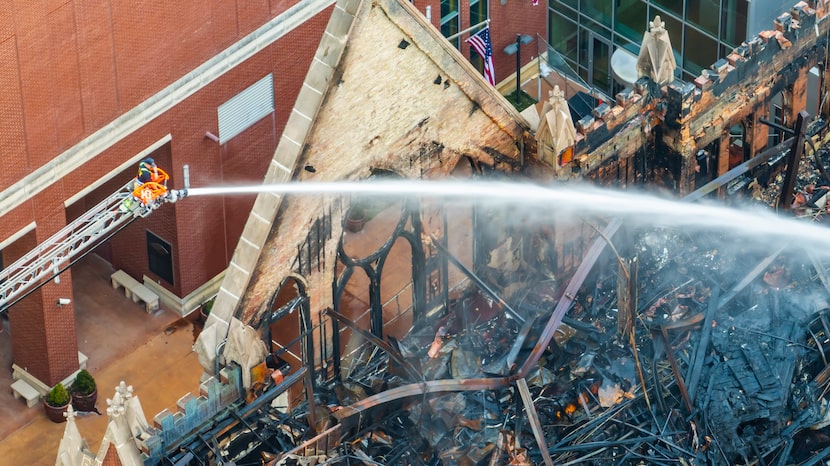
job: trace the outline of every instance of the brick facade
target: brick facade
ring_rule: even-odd
[[[0,175],[0,193],[7,194],[19,189],[21,180],[35,176],[56,164],[57,159],[133,109],[157,97],[159,92],[295,5],[298,1],[220,2],[207,5],[203,2],[86,2],[77,0],[48,9],[44,3],[19,2],[6,9],[0,32],[0,55],[6,64],[0,72],[0,81],[5,91],[0,98],[0,114],[5,125],[0,144],[6,165]],[[154,152],[155,159],[171,176],[171,187],[183,188],[182,167],[189,165],[192,187],[261,182],[331,13],[331,6],[179,102],[101,150],[83,151],[83,161],[59,171],[46,187],[0,213],[0,241],[7,239],[34,221],[36,242],[20,240],[2,250],[3,263],[9,265],[19,251],[28,251],[121,186],[134,175],[134,166],[117,171],[117,167],[168,134],[172,139]],[[182,298],[226,268],[255,198],[251,196],[190,197],[180,204],[165,206],[148,218],[137,220],[99,248],[95,252],[140,281],[145,276]],[[65,272],[60,284],[49,284],[16,306],[10,317],[15,336],[14,361],[50,385],[77,369],[77,346],[71,305],[55,312],[56,297],[72,297],[70,273]],[[273,73],[276,111],[222,146],[205,137],[206,132],[217,133],[217,107],[269,73]],[[515,34],[544,34],[546,22],[543,7],[533,7],[529,2],[489,3],[497,79],[502,79],[515,71],[515,57],[505,55],[501,49],[515,40]],[[172,284],[149,271],[146,238],[148,230],[171,245],[173,261]],[[103,184],[73,204],[65,207],[65,201],[103,178]],[[431,4],[433,24],[440,24],[440,2],[418,2],[420,12]],[[469,27],[469,4],[461,2],[461,30]],[[523,47],[523,63],[536,55],[534,44]],[[469,47],[464,43],[462,38],[462,53],[469,57]]]
[[[65,152],[158,93],[298,2],[205,2],[92,2],[72,1],[50,10],[42,3],[16,3],[0,26],[0,54],[6,64],[0,74],[5,93],[0,98],[0,109],[5,129],[0,139],[5,168],[0,174],[0,193],[10,194],[23,178],[35,176]],[[169,133],[171,140],[152,153],[159,165],[171,175],[171,187],[182,188],[183,166],[189,165],[192,187],[261,182],[330,13],[329,7],[207,84],[103,150],[85,153],[83,162],[59,173],[56,181],[0,214],[0,241],[6,240],[35,221],[35,232],[5,246],[1,256],[6,267],[135,176],[135,167],[116,168]],[[166,205],[146,219],[138,219],[95,252],[140,281],[145,275],[182,298],[225,269],[254,200],[253,196],[226,197],[191,197],[177,205]],[[71,274],[66,271],[58,284],[48,283],[9,311],[15,363],[51,386],[79,368],[73,307],[56,308],[57,297],[72,297]],[[274,77],[276,111],[222,146],[205,137],[206,132],[218,133],[216,108],[270,72]],[[174,283],[169,283],[149,271],[146,238],[148,230],[172,245]],[[103,184],[67,208],[64,202],[97,180],[109,177]]]

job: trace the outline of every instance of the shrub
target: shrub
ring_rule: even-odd
[[[82,369],[76,377],[71,386],[71,391],[80,395],[88,395],[92,393],[96,390],[96,384],[94,378],[86,369]]]
[[[208,300],[202,303],[200,311],[205,317],[209,315],[212,310],[213,307],[216,299],[216,295]]]
[[[46,397],[46,403],[52,406],[59,407],[68,405],[70,401],[70,397],[68,392],[62,383],[59,383],[52,388]]]

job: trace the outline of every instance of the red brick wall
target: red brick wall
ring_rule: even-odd
[[[297,2],[286,0],[235,1],[130,1],[90,2],[77,0],[54,5],[37,2],[17,2],[0,12],[0,55],[5,65],[0,72],[0,117],[4,128],[0,143],[5,168],[0,171],[0,191],[8,187],[218,53]],[[88,162],[66,173],[64,178],[0,219],[0,241],[33,221],[37,222],[37,233],[12,247],[28,251],[64,225],[66,217],[74,218],[133,176],[129,168],[67,211],[62,203],[168,133],[173,140],[156,154],[160,166],[170,172],[172,188],[182,188],[182,167],[189,164],[192,187],[261,181],[294,103],[331,12],[331,7],[170,110],[100,154],[91,154]],[[144,274],[157,279],[147,268],[146,230],[173,244],[174,284],[160,283],[183,297],[226,268],[255,196],[214,197],[190,197],[174,205],[164,206],[148,218],[135,221],[111,241],[113,265],[140,279]],[[56,309],[58,297],[71,297],[71,275],[63,274],[60,284],[51,283],[20,304],[9,314],[15,336],[15,361],[49,384],[77,369],[77,346],[72,306]],[[274,77],[276,111],[221,147],[204,136],[206,131],[217,133],[217,107],[270,72]],[[529,2],[490,3],[498,79],[513,72],[515,61],[499,58],[500,50],[520,33],[544,32],[544,9],[538,6],[539,20],[521,21],[516,17],[531,7]],[[469,5],[462,2],[462,29],[469,26]],[[439,2],[433,2],[433,24],[440,20]],[[535,53],[525,52],[525,62]]]
[[[546,38],[547,24],[546,1],[540,1],[538,6],[533,6],[531,0],[508,0],[503,6],[500,0],[488,0],[489,4],[491,40],[494,54],[493,60],[496,71],[496,81],[499,82],[514,73],[516,69],[516,56],[504,54],[503,49],[516,41],[516,34],[526,34],[535,38],[537,33]],[[440,2],[436,0],[416,0],[412,3],[421,14],[425,14],[427,5],[431,6],[431,23],[440,31]],[[462,31],[472,26],[469,13],[470,7],[469,2],[462,1],[459,5],[460,25],[458,31]],[[538,55],[536,41],[521,47],[521,58],[522,65],[527,64],[530,60]],[[470,48],[464,40],[470,37],[470,33],[466,33],[460,36],[462,54],[469,59],[470,55]]]
[[[21,163],[9,164],[0,174],[0,190],[147,98],[294,3],[285,1],[235,2],[155,2],[68,3],[49,12],[40,4],[16,6],[13,26],[0,30],[0,34],[17,36],[16,47],[0,46],[0,55],[8,57],[0,78],[8,90],[0,99],[0,114],[4,118],[3,153]],[[182,165],[190,165],[192,186],[258,182],[262,178],[328,20],[330,10],[314,18],[191,97],[75,171],[57,185],[54,193],[3,217],[0,238],[6,237],[34,220],[40,221],[43,205],[62,206],[62,201],[169,132],[172,136],[169,163],[161,166],[171,174],[173,187],[182,188]],[[182,297],[225,269],[255,196],[189,198],[175,206],[166,206],[146,220],[134,222],[113,245],[113,264],[139,278],[148,273],[144,232],[149,227],[174,245],[176,285],[169,288]],[[276,112],[222,147],[204,137],[206,131],[217,132],[216,107],[271,71],[274,75]],[[529,2],[489,2],[498,80],[514,72],[516,60],[500,51],[520,33],[533,35],[545,29],[544,7],[533,7]],[[461,2],[461,28],[469,27],[469,4]],[[431,1],[418,6],[422,12],[427,3],[433,5],[433,24],[439,22],[440,3]],[[523,47],[523,63],[535,56],[535,43]],[[531,12],[534,19],[521,20]],[[461,49],[468,56],[468,46]]]
[[[521,47],[521,65],[525,65],[538,55],[537,51],[538,43],[535,39],[537,34],[546,37],[547,20],[546,1],[540,0],[539,6],[533,6],[531,0],[508,0],[504,6],[499,0],[490,0],[491,38],[493,45],[493,55],[497,83],[516,72],[516,55],[506,55],[502,49],[516,41],[516,34],[524,34],[533,37],[534,41]]]
[[[51,281],[12,307],[8,312],[12,342],[12,352],[13,362],[50,386],[55,384],[78,369],[78,351],[75,322],[74,304],[57,307],[58,298],[68,298],[73,300],[71,275],[67,273],[61,275],[59,284]],[[64,217],[62,213],[54,215],[52,221],[44,221],[35,231],[24,236],[3,250],[3,264],[8,264],[20,258],[53,233],[63,225]]]
[[[41,5],[22,5],[11,26],[0,29],[0,33],[18,38],[0,45],[0,53],[9,65],[0,70],[0,83],[9,84],[0,100],[0,112],[6,128],[1,137],[4,160],[16,160],[0,172],[0,189],[4,189],[50,159],[163,88],[296,2],[175,2],[154,1],[88,5],[73,1],[49,13]],[[182,188],[182,166],[190,165],[193,186],[208,186],[223,182],[261,182],[329,16],[331,8],[212,83],[177,106],[71,172],[63,180],[1,219],[0,240],[32,222],[63,209],[63,201],[170,132],[172,136],[167,158],[158,164],[170,173],[173,187]],[[178,295],[186,295],[225,268],[256,196],[188,198],[180,205],[164,207],[147,218],[134,222],[113,243],[112,263],[135,276],[152,275],[147,268],[145,232],[148,228],[174,245],[175,286],[167,286]],[[205,137],[205,131],[217,132],[217,107],[268,73],[274,73],[276,112],[221,147]],[[90,207],[127,180],[119,177],[118,182],[100,189],[80,204]],[[66,44],[56,46],[53,37],[70,37]],[[83,211],[75,205],[69,214],[72,219]],[[135,169],[127,169],[130,178]]]

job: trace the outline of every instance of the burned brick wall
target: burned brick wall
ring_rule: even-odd
[[[618,93],[613,107],[606,103],[594,109],[593,114],[575,123],[578,133],[572,162],[554,168],[558,179],[587,179],[601,186],[628,186],[635,183],[661,185],[681,195],[693,191],[702,181],[697,154],[704,149],[713,156],[711,178],[720,175],[768,147],[770,128],[759,120],[764,119],[792,128],[797,113],[805,109],[808,71],[815,66],[820,71],[820,114],[811,117],[826,116],[829,110],[824,94],[829,22],[827,0],[798,3],[777,18],[769,31],[764,31],[735,49],[725,58],[714,63],[691,83],[676,79],[665,86],[658,86],[648,78],[641,78],[633,87]],[[771,115],[770,107],[779,104],[773,99],[780,99],[781,115]],[[738,137],[732,128],[742,128]]]

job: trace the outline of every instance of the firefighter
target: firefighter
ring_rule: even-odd
[[[165,176],[158,168],[153,158],[147,157],[139,162],[137,175],[134,181],[133,195],[125,198],[120,207],[122,212],[132,211],[139,201],[146,204],[152,200],[152,195],[153,189],[145,186],[148,183],[152,182],[166,185],[166,180]]]
[[[139,184],[143,184],[152,181],[157,183],[160,177],[158,172],[158,168],[153,158],[148,157],[142,160],[139,164],[138,169],[138,173],[136,178]]]

